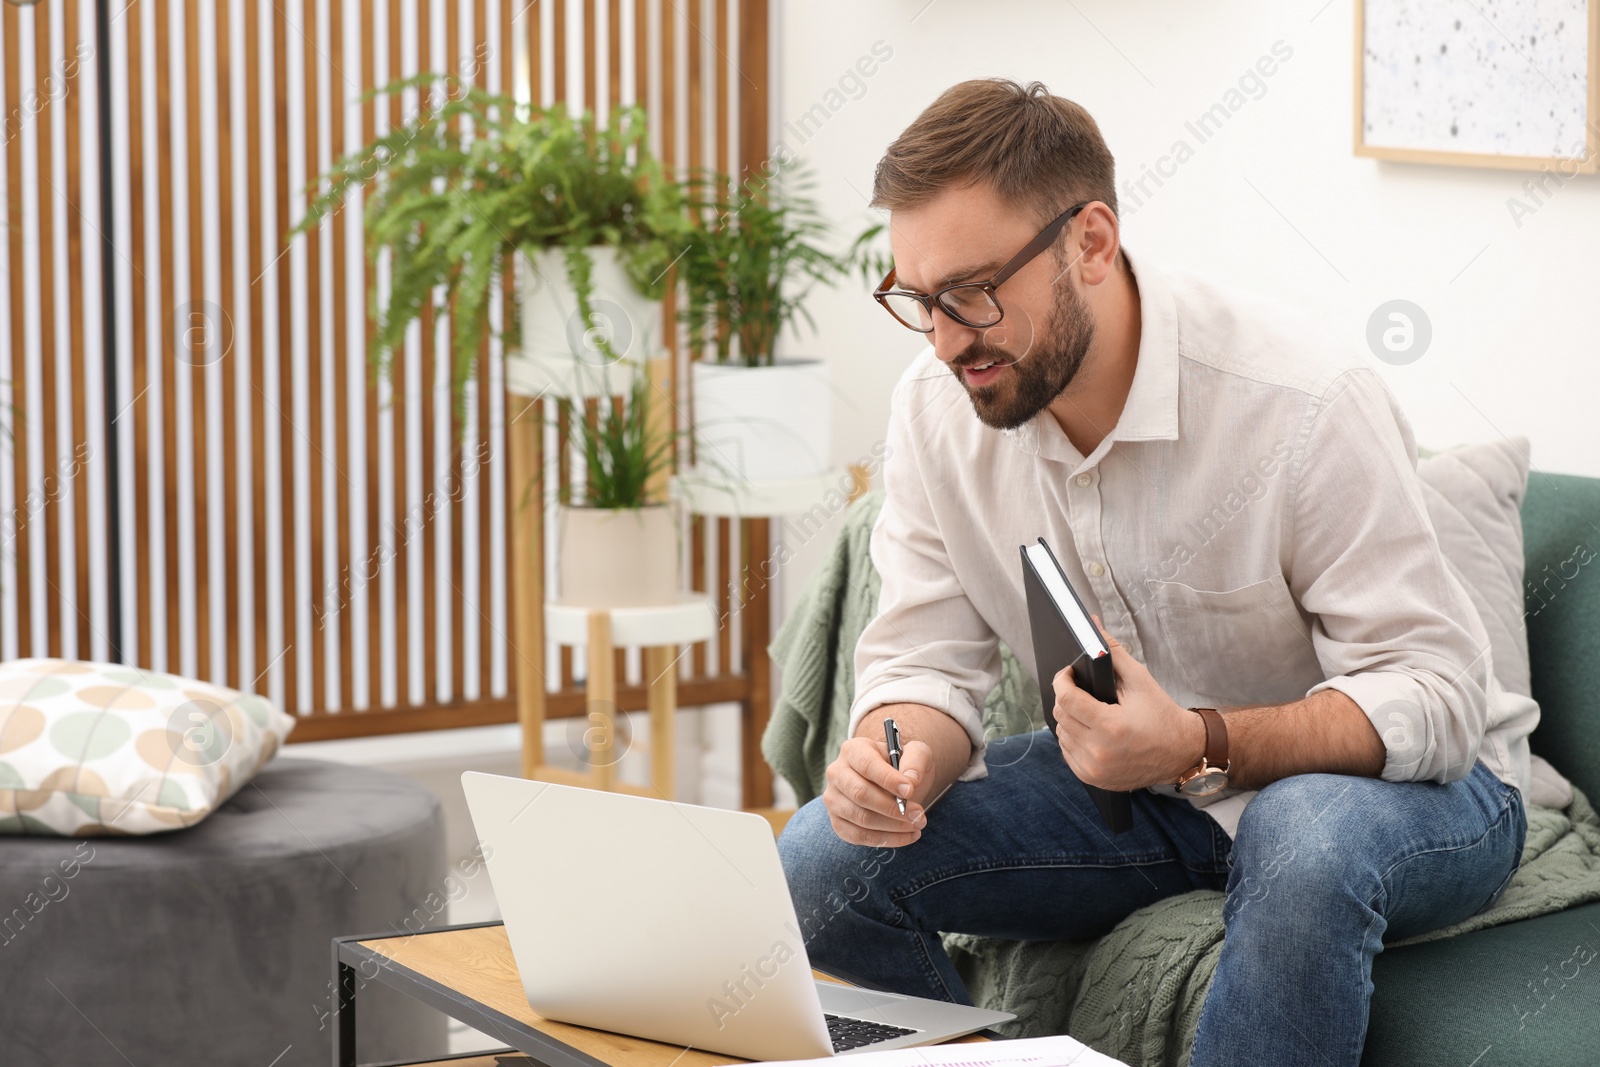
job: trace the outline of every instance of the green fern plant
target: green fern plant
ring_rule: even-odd
[[[742,183],[732,198],[720,193],[730,186],[725,176],[713,175],[691,181],[690,212],[702,224],[689,235],[676,271],[685,283],[687,299],[679,317],[687,327],[691,345],[714,347],[716,362],[740,362],[749,367],[772,365],[779,335],[800,318],[812,328],[816,326],[804,304],[813,288],[844,276],[853,262],[850,255],[833,254],[821,246],[831,231],[810,191],[815,184],[806,173],[791,166],[767,177],[753,176]]]
[[[481,346],[490,329],[488,308],[512,253],[560,248],[587,328],[594,326],[590,246],[603,245],[617,249],[631,279],[646,295],[661,296],[667,271],[686,230],[682,193],[650,153],[644,112],[638,107],[616,107],[603,128],[591,112],[572,113],[560,105],[541,110],[467,86],[451,75],[422,74],[372,90],[367,97],[445,86],[444,100],[341,160],[315,181],[306,212],[294,233],[312,229],[337,209],[356,186],[366,190],[363,224],[368,258],[389,252],[391,286],[383,303],[374,285],[369,298],[376,327],[369,346],[375,373],[387,373],[411,323],[429,307],[452,318],[451,393],[459,415]],[[593,331],[608,359],[615,360],[604,331]]]
[[[892,267],[892,257],[874,244],[884,231],[882,223],[868,226],[843,253],[831,253],[822,246],[831,230],[811,193],[815,183],[804,167],[791,163],[766,176],[749,177],[731,197],[724,192],[733,186],[727,176],[711,173],[687,182],[689,212],[697,224],[689,233],[676,272],[685,284],[687,299],[678,317],[687,327],[691,344],[699,348],[714,347],[716,362],[740,362],[747,366],[771,365],[780,334],[799,320],[816,327],[805,305],[812,290],[856,272],[872,286]]]

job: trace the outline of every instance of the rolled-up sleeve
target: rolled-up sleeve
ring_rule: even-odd
[[[1361,707],[1380,735],[1386,751],[1382,780],[1450,782],[1468,775],[1474,764],[1487,727],[1492,668],[1486,631],[1467,593],[1446,565],[1424,503],[1409,424],[1380,379],[1368,368],[1347,370],[1310,409],[1295,490],[1289,583],[1303,610],[1311,615],[1313,643],[1326,678],[1307,694],[1331,688],[1345,693]]]
[[[986,777],[985,742],[981,709],[1000,677],[999,637],[970,602],[952,566],[950,547],[931,506],[930,493],[939,487],[928,482],[910,424],[934,425],[941,412],[907,410],[913,380],[902,379],[893,392],[887,435],[888,450],[882,467],[885,497],[870,538],[870,556],[882,583],[876,614],[859,636],[854,655],[856,687],[847,734],[852,737],[867,712],[883,704],[906,702],[929,706],[951,716],[964,728],[974,747],[960,781]],[[958,528],[947,536],[963,536]]]

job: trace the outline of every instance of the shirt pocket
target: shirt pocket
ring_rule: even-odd
[[[1199,589],[1178,581],[1146,580],[1161,632],[1162,645],[1178,678],[1186,682],[1192,696],[1205,705],[1274,704],[1298,700],[1324,677],[1307,626],[1281,574],[1237,588],[1219,591]]]

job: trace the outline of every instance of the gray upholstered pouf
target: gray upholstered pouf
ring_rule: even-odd
[[[208,819],[189,829],[146,837],[80,839],[0,837],[0,1064],[33,1067],[117,1067],[155,1065],[225,1067],[324,1067],[332,1058],[331,938],[339,935],[416,931],[444,924],[420,903],[441,893],[446,867],[443,816],[434,794],[408,778],[370,769],[313,760],[278,758]],[[361,990],[357,1017],[362,1062],[434,1057],[445,1052],[445,1019],[378,987]]]

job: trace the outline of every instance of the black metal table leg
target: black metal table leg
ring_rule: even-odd
[[[356,1036],[356,970],[340,958],[341,943],[336,940],[333,944],[333,1002],[331,1015],[333,1024],[333,1067],[357,1067]]]

